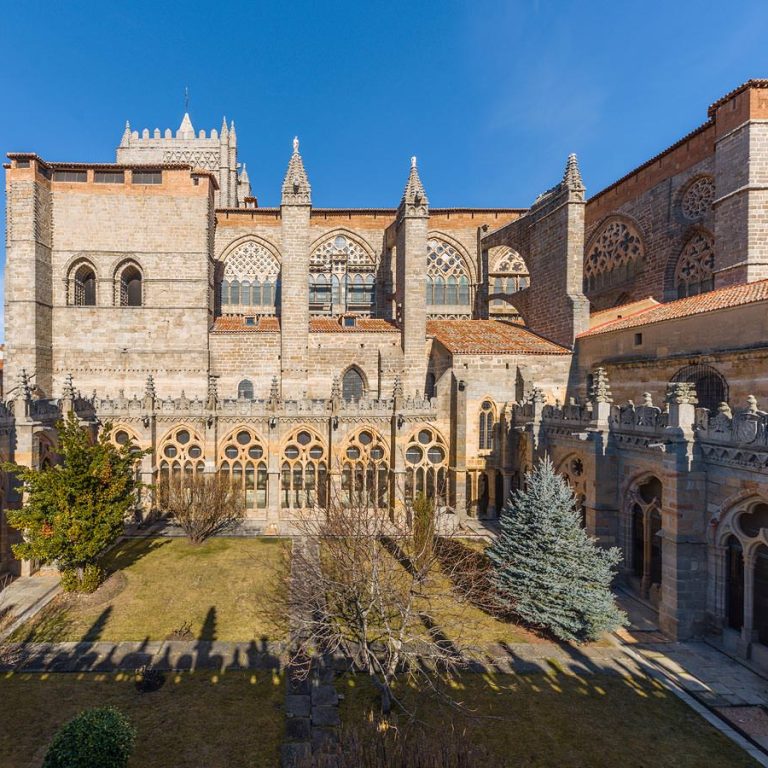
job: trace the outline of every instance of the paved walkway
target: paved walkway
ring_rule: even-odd
[[[41,573],[33,576],[18,578],[0,592],[0,641],[11,634],[14,630],[43,607],[60,591],[58,575],[50,575]]]

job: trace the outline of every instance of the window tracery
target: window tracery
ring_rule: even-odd
[[[364,429],[350,438],[342,455],[342,466],[341,483],[342,503],[368,507],[387,508],[389,498],[389,454],[384,440],[372,430]]]
[[[405,453],[406,473],[405,499],[411,501],[420,494],[425,494],[429,499],[434,500],[436,508],[447,504],[447,448],[441,436],[432,428],[423,428],[412,436]]]
[[[221,308],[228,312],[243,312],[248,311],[265,314],[274,314],[275,308],[279,301],[280,265],[276,257],[263,245],[255,241],[248,241],[238,246],[228,255],[224,264],[224,271],[220,289]]]
[[[291,435],[284,448],[281,469],[281,506],[285,509],[305,509],[317,507],[323,508],[327,506],[327,456],[325,447],[319,438],[307,429],[299,429]]]
[[[645,254],[643,241],[637,229],[631,224],[622,220],[615,219],[604,224],[593,241],[585,261],[584,272],[584,291],[592,292],[620,284],[633,277],[643,269]]]
[[[445,305],[466,307],[467,313],[471,302],[470,282],[467,268],[461,255],[454,246],[438,238],[429,238],[427,246],[426,302],[428,306],[441,306]]]
[[[512,306],[513,294],[528,287],[530,283],[530,277],[526,264],[520,255],[511,248],[507,247],[492,248],[489,254],[489,294],[490,305],[494,315],[505,314],[504,310],[513,315],[518,316],[517,310]]]
[[[493,401],[486,399],[481,404],[479,419],[479,450],[492,450],[494,446],[496,416],[495,407]]]
[[[368,313],[373,311],[375,304],[375,282],[376,260],[365,248],[344,234],[337,234],[328,238],[313,250],[310,257],[309,294],[310,311],[316,314],[326,314],[337,315],[348,311]]]
[[[133,262],[128,262],[122,265],[118,271],[117,278],[117,290],[116,303],[120,306],[142,306],[143,302],[143,275],[141,270],[137,264]]]
[[[679,257],[675,273],[675,285],[678,298],[683,298],[714,290],[714,245],[711,237],[704,232],[697,232],[688,241]]]
[[[364,396],[365,390],[365,386],[363,377],[359,370],[354,365],[345,372],[342,382],[342,397],[345,401],[352,402],[358,401]]]
[[[684,217],[690,221],[697,221],[703,218],[711,211],[715,196],[715,190],[714,179],[708,175],[697,179],[692,182],[685,191],[681,203],[681,210]]]
[[[195,474],[203,472],[205,468],[203,442],[195,432],[186,427],[177,427],[161,443],[158,453],[159,458],[160,500],[163,505],[167,500],[167,490],[171,480],[184,482]]]
[[[257,509],[267,509],[268,479],[266,453],[262,442],[253,430],[243,427],[232,432],[224,442],[219,458],[219,474],[230,480],[234,487],[241,490],[246,511]]]

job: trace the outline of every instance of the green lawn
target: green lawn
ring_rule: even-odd
[[[103,564],[110,571],[124,574],[124,587],[108,582],[93,596],[60,596],[28,624],[20,628],[11,639],[15,641],[47,642],[78,641],[162,640],[187,622],[195,639],[237,641],[265,638],[281,640],[287,631],[285,621],[270,618],[268,595],[277,587],[279,567],[288,544],[285,540],[262,538],[213,538],[197,546],[178,538],[126,539],[108,553]]]
[[[137,744],[130,763],[130,768],[199,768],[249,768],[257,766],[268,768],[278,765],[278,751],[283,732],[282,705],[285,689],[282,678],[269,671],[231,672],[220,674],[205,672],[168,674],[161,690],[141,695],[135,689],[133,676],[128,674],[0,674],[0,701],[3,705],[0,720],[0,766],[19,768],[39,768],[51,739],[58,728],[83,709],[95,706],[114,705],[124,712],[137,729]]]
[[[461,712],[436,699],[435,695],[402,688],[396,693],[436,739],[450,730],[490,751],[495,767],[620,768],[749,768],[758,764],[658,683],[646,678],[625,678],[598,674],[581,677],[554,671],[550,674],[504,675],[465,674],[450,693],[469,710]],[[338,684],[345,697],[341,704],[342,722],[347,726],[370,727],[369,712],[378,713],[378,697],[366,677],[341,679]],[[408,728],[403,717],[395,724]]]

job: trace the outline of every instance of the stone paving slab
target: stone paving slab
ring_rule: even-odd
[[[53,599],[61,590],[58,575],[42,573],[16,579],[0,592],[0,617],[3,621],[4,628],[0,632],[0,641],[9,636],[20,626],[33,616]]]

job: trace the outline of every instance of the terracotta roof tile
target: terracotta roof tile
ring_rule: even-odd
[[[427,322],[427,333],[433,336],[453,354],[497,354],[502,353],[525,354],[569,354],[570,350],[545,339],[519,325],[493,320],[433,320]]]
[[[756,282],[726,287],[721,289],[655,306],[636,312],[628,316],[596,326],[580,334],[579,338],[667,321],[757,302],[768,300],[768,279]]]
[[[273,333],[281,331],[278,317],[264,317],[260,318],[255,325],[246,325],[244,316],[226,315],[215,319],[212,332],[223,333],[248,332],[271,332]]]
[[[354,328],[342,326],[337,318],[323,317],[309,319],[309,331],[313,333],[354,333],[397,332],[398,330],[395,324],[388,320],[369,318],[358,318]],[[247,325],[244,316],[234,315],[225,315],[215,319],[212,332],[221,333],[229,333],[250,332],[261,333],[265,332],[274,333],[280,332],[280,321],[278,317],[262,317],[253,325]]]
[[[638,300],[601,310],[595,311],[590,314],[590,329],[594,328],[600,325],[629,316],[653,307],[657,306],[661,303],[651,297]]]

